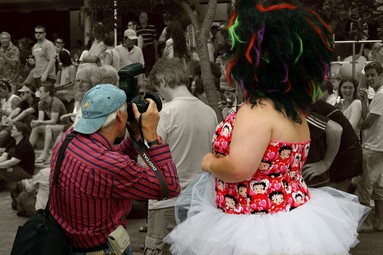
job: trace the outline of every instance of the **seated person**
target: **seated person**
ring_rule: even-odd
[[[16,107],[20,102],[21,101],[19,97],[15,95],[12,91],[12,87],[8,80],[4,79],[0,79],[0,90],[1,108],[0,115],[1,119],[0,132],[0,146],[4,147],[9,143],[11,126],[6,123],[6,120],[9,115]]]
[[[13,138],[6,148],[4,152],[0,158],[0,181],[5,182],[12,182],[19,181],[26,178],[31,178],[34,173],[35,167],[34,165],[35,157],[34,149],[28,140],[28,137],[30,133],[30,129],[25,123],[21,122],[15,122],[11,130],[11,137]]]
[[[102,65],[100,68],[102,79],[101,84],[109,84],[116,85],[118,88],[119,86],[119,78],[117,70],[112,66],[110,65]]]
[[[17,194],[13,194],[12,199],[12,208],[17,211],[17,216],[30,216],[34,215],[37,210],[44,209],[48,200],[49,190],[49,180],[50,168],[43,168],[30,179],[24,179],[19,182]]]
[[[60,121],[67,123],[63,130],[60,132],[55,141],[55,145],[61,139],[64,130],[65,130],[70,126],[75,126],[82,115],[81,106],[81,102],[84,95],[87,91],[97,84],[102,84],[102,73],[100,68],[90,63],[84,63],[79,66],[76,75],[74,90],[74,96],[75,100],[73,112],[60,116]],[[69,119],[69,123],[67,122]]]
[[[34,91],[30,88],[28,86],[24,85],[21,89],[18,90],[19,93],[22,101],[20,102],[16,108],[12,111],[8,117],[7,116],[6,122],[10,124],[10,125],[18,121],[21,121],[25,123],[26,123],[29,127],[32,120],[37,119],[38,111],[38,101],[39,101],[36,97]]]
[[[64,105],[61,100],[54,96],[54,87],[48,84],[44,84],[39,88],[40,94],[40,101],[38,104],[38,119],[31,122],[32,131],[29,140],[33,147],[37,141],[39,133],[45,133],[44,143],[44,147],[42,152],[40,156],[36,161],[36,163],[43,163],[47,160],[49,153],[50,146],[54,136],[55,138],[63,129],[67,121],[65,120],[62,122],[59,121],[61,116],[67,113],[66,109]]]

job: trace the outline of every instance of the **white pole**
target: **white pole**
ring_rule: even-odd
[[[114,45],[116,48],[117,44],[117,0],[114,0]]]

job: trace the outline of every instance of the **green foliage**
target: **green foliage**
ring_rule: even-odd
[[[337,37],[338,38],[346,40],[359,40],[368,38],[368,24],[377,23],[381,26],[383,25],[383,17],[382,13],[383,1],[380,0],[360,0],[356,1],[344,0],[325,0],[321,9],[321,14],[329,21],[332,28]],[[378,31],[381,37],[383,34],[380,27]],[[377,38],[369,38],[373,40]],[[349,26],[351,22],[352,26]],[[377,3],[381,1],[382,3]]]

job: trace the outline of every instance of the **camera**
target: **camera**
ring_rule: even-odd
[[[120,85],[120,89],[124,90],[127,98],[128,112],[128,122],[136,122],[134,115],[132,107],[132,103],[135,103],[140,113],[144,113],[148,108],[149,102],[144,99],[151,98],[156,104],[158,111],[161,111],[162,107],[162,102],[158,95],[154,93],[148,92],[142,97],[139,96],[139,90],[135,76],[142,74],[145,71],[143,65],[139,63],[135,63],[130,65],[126,66],[119,70],[118,74],[120,79],[119,81]]]

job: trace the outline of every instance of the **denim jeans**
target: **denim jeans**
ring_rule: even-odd
[[[130,246],[128,246],[122,255],[133,255],[133,252]],[[110,254],[114,254],[109,252],[111,252],[111,248],[108,248],[104,250],[104,254],[107,255],[110,253]],[[82,252],[74,252],[73,255],[86,255],[86,253]]]

